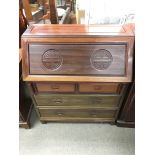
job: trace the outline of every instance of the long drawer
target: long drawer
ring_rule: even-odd
[[[103,108],[94,109],[90,108],[84,109],[78,108],[80,109],[76,108],[56,108],[42,107],[43,108],[39,108],[40,116],[40,117],[44,117],[59,118],[105,118],[109,119],[111,118],[115,118],[115,117],[117,110],[107,110]]]
[[[37,102],[38,106],[92,106],[97,107],[95,106],[112,107],[117,107],[119,105],[120,95],[111,95],[93,94],[84,94],[80,95],[72,94],[38,94],[40,95],[36,95],[35,98]]]

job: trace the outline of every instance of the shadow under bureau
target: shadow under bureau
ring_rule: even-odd
[[[107,122],[114,123],[116,120],[129,83],[132,82],[133,62],[133,53],[134,35],[129,25],[120,26],[114,25],[105,26],[107,25],[69,25],[31,25],[22,36],[22,47],[23,51],[22,55],[23,59],[23,80],[27,81],[37,114],[42,122],[52,121],[71,122]]]

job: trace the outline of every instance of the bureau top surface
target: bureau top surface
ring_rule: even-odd
[[[92,37],[99,36],[103,37],[110,36],[134,36],[134,33],[131,24],[121,25],[88,25],[70,24],[59,25],[55,24],[35,24],[28,27],[28,28],[25,32],[22,37],[24,38],[27,37],[63,37],[78,37],[76,36],[85,37]]]

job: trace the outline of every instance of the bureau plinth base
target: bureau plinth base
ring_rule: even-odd
[[[93,118],[89,119],[91,118],[40,118],[41,123],[44,124],[48,123],[49,122],[59,122],[63,123],[61,122],[70,123],[106,123],[115,124],[115,120],[113,119],[109,119],[97,118],[91,119]]]

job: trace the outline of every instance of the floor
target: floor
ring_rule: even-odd
[[[35,112],[32,112],[32,118],[31,122],[32,126],[31,129],[25,129],[19,128],[19,155],[134,155],[134,150],[135,146],[134,141],[135,130],[130,128],[121,128],[114,125],[104,124],[100,123],[96,124],[92,123],[88,123],[84,124],[80,123],[53,123],[41,124],[38,119]]]

